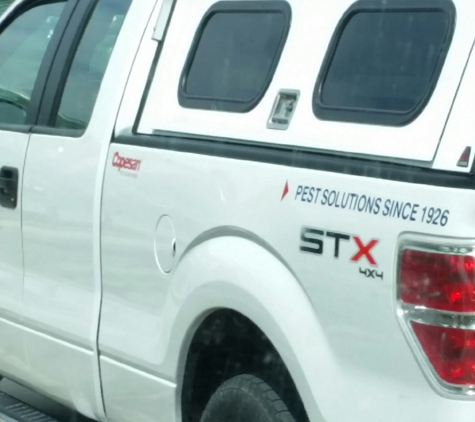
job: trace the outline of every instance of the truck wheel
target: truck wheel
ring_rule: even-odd
[[[240,375],[226,381],[218,388],[209,401],[201,418],[201,422],[296,422],[285,404],[271,387],[266,383],[260,379],[252,375]]]

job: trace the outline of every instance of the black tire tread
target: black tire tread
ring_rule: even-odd
[[[252,398],[264,411],[267,417],[270,422],[295,422],[295,420],[285,404],[274,390],[264,381],[254,375],[247,374],[236,376],[224,382],[216,391],[211,398],[202,415],[201,422],[207,422],[216,420],[211,416],[221,397],[230,390],[238,390]]]

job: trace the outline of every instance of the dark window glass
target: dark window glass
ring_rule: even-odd
[[[438,78],[440,71],[436,71],[449,29],[449,19],[443,11],[402,11],[386,12],[375,11],[371,12],[358,12],[351,17],[342,31],[323,81],[318,101],[322,107],[327,107],[405,114],[413,112],[428,94],[430,86]],[[378,117],[369,113],[362,119],[378,121]],[[356,119],[361,120],[360,114]]]
[[[41,3],[26,11],[15,19],[0,35],[0,122],[10,124],[25,124],[32,93],[43,59],[57,23],[66,3],[54,1]]]
[[[80,42],[70,69],[55,122],[55,127],[83,130],[88,126],[105,72],[113,49],[124,19],[132,0],[99,0]]]
[[[214,12],[206,21],[199,40],[195,45],[193,58],[186,77],[180,103],[186,107],[190,107],[242,112],[248,111],[256,104],[267,88],[274,73],[288,28],[288,20],[286,14],[275,11],[244,12]]]

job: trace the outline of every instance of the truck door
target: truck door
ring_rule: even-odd
[[[37,117],[42,90],[51,61],[51,57],[57,46],[66,17],[72,7],[66,7],[66,1],[23,1],[0,20],[0,368],[3,375],[24,378],[28,371],[24,354],[23,339],[20,331],[22,323],[22,311],[23,263],[21,229],[22,177],[25,158],[30,135],[30,129]]]
[[[123,0],[80,0],[56,55],[47,84],[37,126],[33,127],[25,165],[23,203],[23,240],[25,277],[23,293],[24,324],[28,329],[24,338],[26,352],[31,368],[31,382],[37,390],[75,408],[85,415],[96,418],[101,417],[102,407],[97,350],[97,335],[101,298],[101,277],[99,245],[102,181],[107,153],[117,113],[131,66],[147,20],[148,0]]]

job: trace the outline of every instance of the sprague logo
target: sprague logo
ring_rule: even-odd
[[[136,172],[140,171],[140,169],[142,162],[141,160],[129,158],[130,157],[122,157],[117,151],[113,157],[112,166],[118,168],[119,173],[120,172],[126,175],[131,175],[132,177],[136,177],[136,174],[132,174],[128,172]]]

